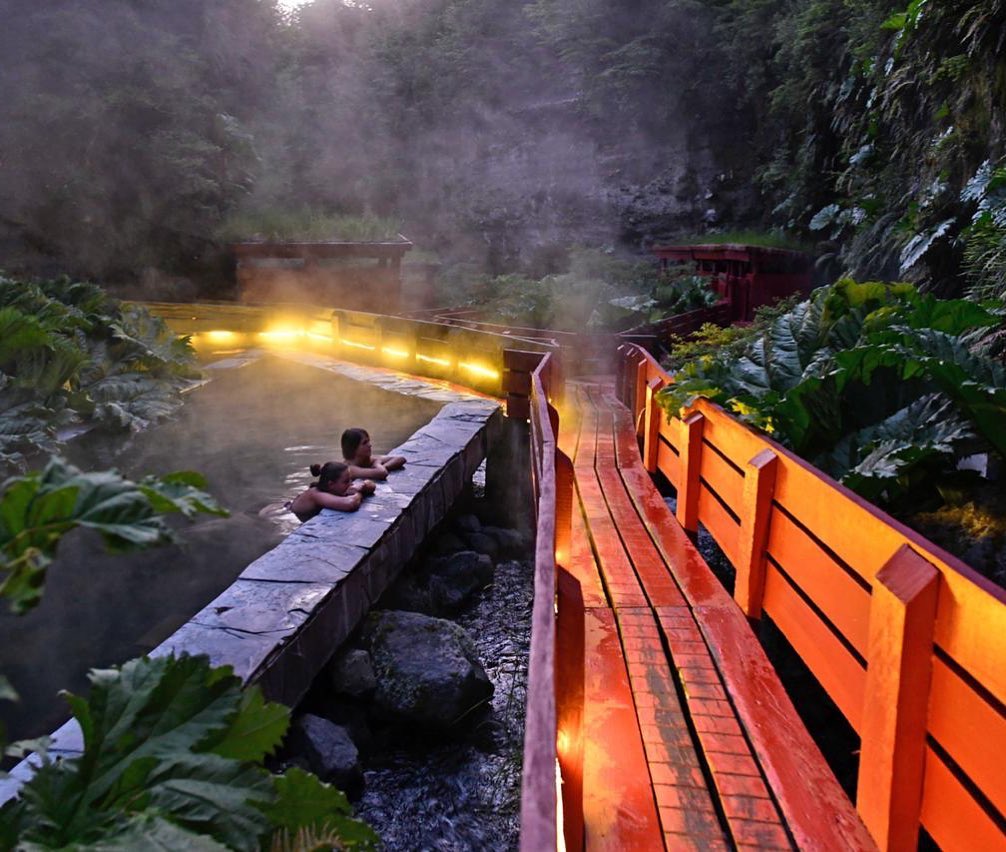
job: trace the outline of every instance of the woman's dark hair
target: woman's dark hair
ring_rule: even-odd
[[[325,491],[330,483],[337,481],[348,468],[347,464],[340,462],[330,461],[323,464],[312,464],[310,467],[311,474],[318,477],[318,481],[310,485],[315,488]]]
[[[344,459],[352,459],[355,455],[357,450],[364,438],[368,437],[368,431],[362,428],[348,428],[342,433],[341,440],[341,446]]]

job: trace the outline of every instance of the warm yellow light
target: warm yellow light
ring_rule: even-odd
[[[411,354],[406,350],[399,349],[388,346],[382,347],[382,353],[391,357],[398,358],[406,358]]]
[[[232,342],[237,338],[237,334],[234,332],[226,330],[212,330],[204,333],[207,340],[212,343],[227,343]]]
[[[314,332],[307,332],[307,336],[312,339],[328,341],[332,341],[334,339],[331,335]]]
[[[437,358],[420,354],[416,354],[416,360],[445,367],[450,367],[451,363],[448,359]]]
[[[460,368],[477,376],[494,380],[499,379],[500,375],[498,371],[476,364],[464,362],[459,364]]]
[[[277,325],[269,328],[265,331],[259,333],[259,337],[267,341],[274,342],[290,342],[304,336],[304,329],[281,325]]]
[[[556,744],[559,755],[564,756],[568,753],[571,739],[568,732],[560,726],[557,731]]]
[[[372,345],[362,343],[343,338],[340,338],[340,343],[348,347],[357,348],[369,351],[373,351],[377,348]]]
[[[557,548],[555,552],[555,559],[556,563],[560,565],[564,565],[566,561],[566,554],[565,549]]]

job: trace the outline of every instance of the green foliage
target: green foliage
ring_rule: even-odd
[[[505,275],[481,278],[466,300],[468,305],[479,310],[491,321],[519,326],[574,331],[589,329],[618,330],[651,322],[696,308],[715,304],[716,297],[705,280],[684,264],[663,274],[655,263],[626,261],[595,249],[578,248],[571,251],[568,271],[535,280],[522,275]]]
[[[1006,442],[1000,426],[1006,416],[1006,371],[1001,364],[970,351],[960,338],[963,333],[995,325],[999,319],[983,307],[965,300],[939,300],[904,284],[860,283],[845,279],[778,316],[760,331],[716,352],[712,347],[679,368],[673,384],[659,393],[659,401],[673,415],[701,395],[714,400],[752,424],[767,431],[818,466],[875,501],[892,503],[908,495],[923,501],[933,496],[936,474],[949,472],[960,453],[982,447],[1006,455]]]
[[[212,498],[201,490],[205,484],[200,475],[189,472],[170,474],[162,478],[148,477],[138,483],[125,480],[114,472],[83,473],[55,456],[42,471],[5,480],[0,496],[0,598],[7,598],[14,612],[24,612],[37,604],[41,596],[46,572],[64,535],[74,528],[92,529],[100,534],[111,551],[121,552],[174,541],[173,532],[162,522],[161,515],[176,512],[188,517],[200,512],[221,515],[227,514]]]
[[[118,669],[92,671],[90,697],[66,695],[84,736],[84,753],[78,758],[53,762],[46,760],[21,790],[20,798],[0,810],[0,848],[74,848],[145,849],[163,848],[255,850],[269,846],[273,834],[305,829],[337,837],[337,848],[364,849],[377,847],[377,838],[367,826],[353,819],[344,794],[297,769],[275,778],[260,765],[278,746],[288,726],[288,708],[264,702],[256,686],[244,691],[229,667],[213,668],[203,656],[146,658],[130,661]]]
[[[25,452],[55,449],[57,432],[61,427],[82,423],[116,429],[138,429],[170,415],[181,403],[180,391],[196,373],[194,353],[187,338],[175,336],[161,319],[153,317],[144,309],[110,298],[99,286],[62,279],[30,283],[0,276],[0,466],[23,467]]]

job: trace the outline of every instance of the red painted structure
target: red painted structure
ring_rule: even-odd
[[[752,320],[755,308],[794,293],[809,293],[812,282],[813,258],[801,252],[782,249],[737,244],[659,245],[651,250],[659,258],[663,269],[674,263],[694,263],[698,274],[709,277],[714,289],[729,306],[727,318],[728,322],[747,321]]]

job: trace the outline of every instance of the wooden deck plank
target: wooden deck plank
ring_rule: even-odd
[[[735,732],[722,722],[695,723],[710,730],[698,731],[735,841],[739,846],[754,842],[782,843],[782,837],[769,828],[762,837],[742,823],[762,821],[775,810],[771,798],[732,795],[720,789],[748,783],[727,779],[739,759],[748,769],[751,756],[764,770],[767,787],[754,784],[749,789],[770,790],[799,848],[872,848],[873,842],[796,713],[775,672],[742,613],[702,559],[661,498],[639,459],[632,465],[624,458],[620,474],[641,517],[689,602],[689,608],[656,608],[690,707],[693,700],[727,702],[734,707],[742,728]],[[691,653],[674,654],[676,644],[688,642],[687,651],[695,651],[698,641],[706,644],[716,667],[712,671]]]
[[[584,745],[583,769],[585,849],[593,850],[659,849],[664,841],[640,732],[636,718],[628,676],[622,654],[613,613],[604,607],[585,610],[585,704],[583,716]]]

